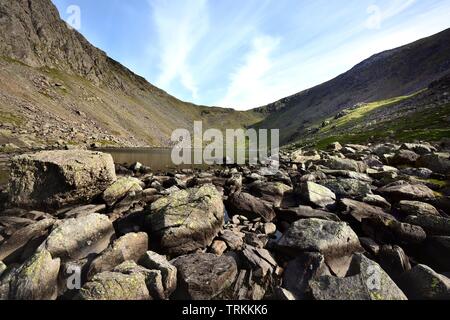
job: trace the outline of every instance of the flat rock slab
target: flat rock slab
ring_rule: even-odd
[[[242,215],[247,217],[251,219],[259,218],[263,218],[267,222],[272,221],[275,217],[275,213],[273,204],[269,202],[262,199],[256,197],[248,193],[242,192],[236,192],[228,198],[226,203],[228,212],[233,215]]]
[[[318,252],[322,254],[327,258],[337,258],[351,254],[361,249],[360,243],[358,237],[355,232],[351,229],[349,225],[343,222],[338,222],[315,219],[304,219],[293,223],[286,233],[282,237],[278,243],[278,247],[282,250],[292,254],[304,252]]]
[[[86,283],[80,291],[76,299],[83,300],[152,300],[146,284],[146,277],[141,273],[124,274],[117,272],[104,272],[97,275],[90,282]]]
[[[200,188],[196,188],[178,191],[158,200],[151,205],[151,211],[147,218],[151,232],[150,240],[156,240],[156,245],[160,247],[162,251],[172,256],[177,256],[196,251],[198,249],[203,249],[210,245],[222,227],[224,222],[224,207],[221,195],[213,185],[205,185]]]
[[[174,294],[177,299],[186,300],[209,300],[214,298],[232,285],[237,275],[237,266],[235,261],[232,257],[224,256],[217,256],[213,254],[204,253],[206,254],[194,254],[180,257],[171,262],[178,270],[178,287]]]
[[[113,225],[107,216],[95,213],[87,216],[82,216],[78,218],[65,220],[57,227],[52,231],[46,241],[42,244],[41,248],[48,250],[54,257],[59,257],[63,261],[72,261],[84,258],[93,253],[98,254],[107,248],[114,233]]]
[[[80,150],[69,150],[65,151],[44,151],[33,154],[27,154],[16,157],[12,160],[10,176],[10,201],[17,206],[38,208],[39,207],[60,207],[81,202],[87,202],[103,192],[116,178],[114,163],[111,155],[103,153]]]
[[[381,188],[376,190],[385,197],[394,201],[408,200],[417,201],[423,201],[432,200],[436,198],[434,191],[424,185],[418,184],[413,184],[398,182]]]

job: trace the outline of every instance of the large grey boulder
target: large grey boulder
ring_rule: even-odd
[[[92,261],[88,274],[89,279],[96,274],[107,271],[111,271],[113,268],[126,261],[131,261],[138,262],[146,253],[148,249],[148,235],[145,233],[129,233],[113,242],[108,248]]]
[[[409,299],[416,300],[434,300],[439,299],[446,300],[450,299],[450,279],[442,275],[437,273],[429,267],[425,265],[417,265],[408,272],[405,273],[401,278],[399,282],[400,286],[407,295]]]
[[[57,296],[57,279],[60,267],[60,259],[53,259],[51,255],[48,251],[41,251],[31,257],[21,266],[13,271],[10,276],[9,283],[9,290],[8,299],[13,300],[54,300]]]
[[[382,216],[373,216],[362,220],[362,229],[365,234],[376,241],[383,243],[396,243],[415,244],[419,244],[425,241],[427,236],[426,232],[420,226],[412,224],[400,222],[393,218]]]
[[[203,253],[182,256],[172,261],[173,265],[178,269],[178,287],[174,294],[175,299],[188,300],[210,300],[215,298],[232,285],[236,278],[237,274],[237,266],[235,261],[232,257],[226,256],[217,256],[213,254]]]
[[[221,195],[213,185],[206,185],[199,188],[177,191],[166,197],[159,199],[151,205],[151,211],[147,218],[151,232],[151,240],[155,239],[159,247],[165,252],[173,256],[185,254],[209,246],[217,235],[224,222],[224,207]]]
[[[278,249],[290,255],[295,256],[301,253],[308,252],[319,252],[324,256],[328,265],[334,273],[342,275],[347,270],[351,255],[356,252],[361,252],[362,248],[357,235],[346,223],[322,220],[318,219],[304,219],[293,223],[286,233],[280,239],[277,244]]]
[[[98,254],[107,248],[114,233],[113,225],[107,216],[95,213],[85,216],[65,220],[51,232],[48,238],[40,247],[50,252],[53,257],[59,257],[63,261],[71,261],[84,258],[91,254]]]
[[[312,295],[315,300],[407,300],[405,295],[394,282],[378,264],[361,254],[355,254],[349,271],[346,277],[342,278],[331,276],[322,276],[309,282]]]
[[[97,275],[89,282],[82,287],[76,299],[85,300],[111,300],[115,301],[120,300],[152,300],[146,284],[146,278],[144,274],[138,273],[125,274],[117,272],[104,272]]]
[[[343,214],[349,215],[353,217],[356,221],[361,222],[363,219],[367,218],[381,216],[386,217],[390,217],[392,216],[385,212],[382,208],[354,200],[350,199],[340,199],[340,206]]]
[[[15,157],[12,161],[10,175],[10,201],[17,206],[30,207],[57,207],[82,202],[86,202],[100,194],[112,183],[116,180],[115,167],[111,155],[102,153],[82,150],[70,150],[66,151],[44,151],[33,154],[28,154]]]

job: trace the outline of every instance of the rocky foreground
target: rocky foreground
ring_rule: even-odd
[[[15,157],[12,162],[9,190],[3,192],[0,219],[0,299],[156,300],[175,299],[235,299],[244,300],[278,299],[287,300],[304,299],[325,300],[346,299],[369,300],[450,299],[450,187],[450,158],[442,147],[428,144],[341,145],[334,142],[327,151],[297,150],[282,155],[278,174],[271,176],[261,176],[261,167],[224,167],[201,171],[187,169],[174,173],[158,174],[138,163],[128,167],[114,164],[110,155],[82,150],[48,151]]]

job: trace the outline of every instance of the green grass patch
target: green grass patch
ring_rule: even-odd
[[[8,123],[13,125],[18,126],[22,125],[24,122],[23,118],[14,114],[0,110],[0,122],[3,123]]]

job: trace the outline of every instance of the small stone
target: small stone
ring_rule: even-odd
[[[219,256],[223,255],[223,254],[227,249],[227,245],[224,241],[220,240],[216,240],[212,243],[211,248],[211,252]]]

